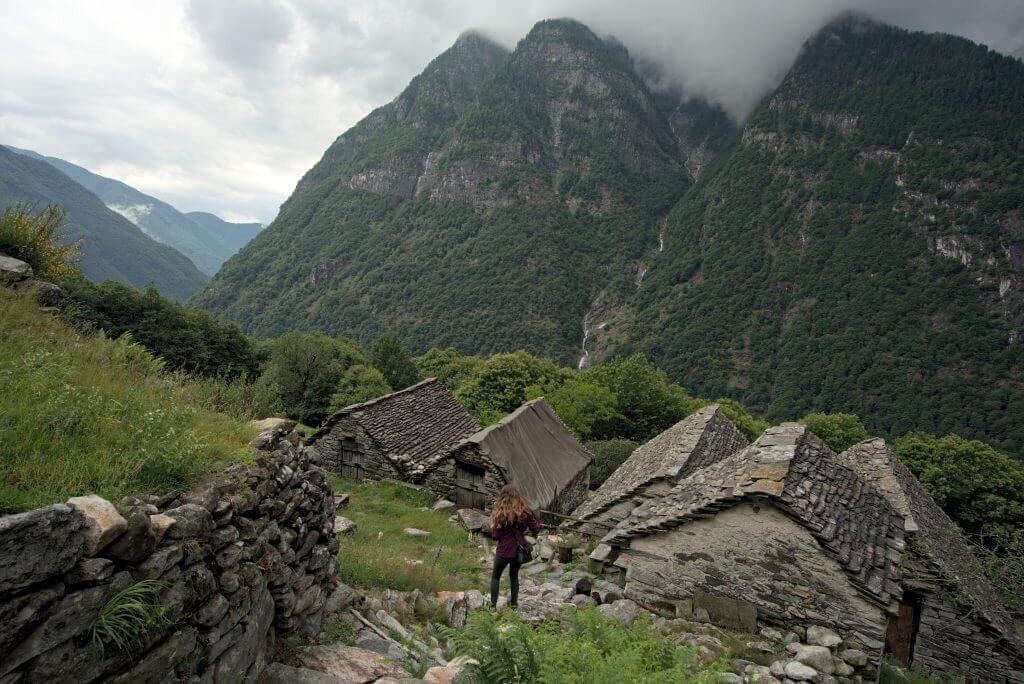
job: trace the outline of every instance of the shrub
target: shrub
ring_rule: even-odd
[[[629,626],[623,626],[615,620],[603,616],[595,607],[574,612],[560,623],[548,623],[539,627],[531,627],[513,613],[496,614],[482,611],[471,614],[464,631],[444,630],[458,654],[470,657],[477,662],[466,667],[463,676],[467,683],[546,682],[575,683],[706,682],[715,681],[722,670],[716,666],[702,664],[692,650],[676,646],[669,638],[650,627],[648,620],[642,618]]]
[[[584,444],[594,456],[591,466],[591,472],[590,485],[591,489],[596,489],[626,460],[639,445],[634,441],[618,439],[614,440],[591,441]]]
[[[810,413],[800,421],[832,449],[838,453],[847,449],[868,437],[868,431],[856,415],[845,413],[835,413],[831,414],[819,413]]]
[[[733,400],[724,398],[716,400],[723,412],[749,440],[753,441],[757,439],[769,426],[766,420],[756,418],[749,414],[741,404]]]
[[[344,372],[332,397],[329,411],[332,413],[350,405],[364,402],[391,392],[392,388],[388,383],[383,374],[377,368],[363,364],[355,364]]]
[[[549,388],[534,387],[527,390],[528,398],[543,396],[560,418],[575,434],[579,440],[591,440],[606,431],[608,425],[621,418],[617,408],[616,395],[606,387],[581,378],[571,378],[560,384]]]
[[[444,386],[451,391],[455,391],[469,376],[472,372],[482,361],[479,357],[461,355],[454,348],[438,349],[431,349],[421,356],[413,358],[413,360],[421,376],[425,378],[434,376]]]
[[[35,276],[41,278],[57,278],[69,275],[74,271],[73,262],[79,257],[78,245],[67,242],[63,234],[65,215],[59,206],[50,204],[37,214],[26,204],[16,204],[4,210],[0,217],[0,252],[31,264]]]
[[[151,580],[145,580],[128,587],[111,598],[101,609],[91,624],[92,643],[104,652],[112,647],[118,651],[129,654],[144,646],[148,635],[169,624],[159,594],[163,587],[162,583]]]
[[[562,378],[567,371],[561,370],[550,360],[538,358],[524,351],[517,351],[512,353],[494,355],[479,364],[457,391],[456,395],[471,414],[483,425],[490,424],[518,407],[527,400],[527,389],[533,386],[544,386]]]

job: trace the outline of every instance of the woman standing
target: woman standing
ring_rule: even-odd
[[[492,608],[497,606],[500,579],[506,565],[509,569],[511,592],[509,605],[513,609],[517,608],[519,586],[518,573],[524,559],[521,553],[529,550],[525,537],[527,530],[535,534],[540,531],[541,525],[536,516],[514,486],[508,483],[499,491],[490,514],[491,537],[498,542],[496,550],[490,585],[491,601]]]

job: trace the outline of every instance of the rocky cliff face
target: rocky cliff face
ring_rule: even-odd
[[[865,417],[872,432],[949,431],[987,438],[1014,452],[1024,447],[1024,435],[1008,416],[1024,409],[1024,389],[1017,380],[1024,357],[1019,340],[1021,320],[1021,139],[1018,125],[1024,101],[1024,69],[1020,63],[961,39],[912,33],[845,16],[811,39],[784,81],[751,116],[736,147],[674,210],[667,223],[664,253],[650,265],[629,339],[703,395],[731,394],[777,418],[800,415],[811,409],[850,410]]]

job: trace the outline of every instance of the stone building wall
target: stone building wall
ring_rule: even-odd
[[[501,469],[495,466],[492,461],[481,453],[478,445],[468,442],[457,447],[453,451],[454,455],[442,460],[435,469],[428,473],[423,482],[424,486],[437,496],[455,501],[455,497],[457,461],[484,469],[484,484],[488,505],[494,500],[498,492],[507,482]]]
[[[333,473],[341,473],[342,439],[352,438],[365,455],[365,478],[370,479],[404,479],[387,457],[379,445],[353,417],[347,416],[339,419],[329,431],[319,437],[313,447],[319,452],[324,468]]]
[[[588,465],[575,476],[561,493],[557,499],[557,505],[552,511],[564,515],[570,515],[583,501],[589,488],[590,478],[590,466]],[[560,520],[551,522],[562,522]]]
[[[113,681],[126,683],[184,681],[219,683],[258,681],[276,640],[292,632],[318,634],[327,593],[336,580],[338,542],[334,531],[333,495],[314,450],[277,438],[253,465],[231,465],[224,479],[210,479],[185,494],[125,501],[117,508],[99,497],[80,498],[0,519],[0,683]],[[119,592],[144,580],[157,580],[166,624],[146,631],[129,655],[112,646],[102,649],[92,639],[92,624],[103,607]]]
[[[871,653],[881,652],[888,615],[883,607],[856,592],[839,563],[825,553],[810,532],[767,503],[740,503],[713,516],[666,532],[635,538],[622,550],[615,564],[626,569],[625,595],[639,602],[693,607],[695,598],[700,602],[711,596],[725,597],[742,607],[750,605],[756,608],[756,620],[785,627],[813,624],[828,626]]]

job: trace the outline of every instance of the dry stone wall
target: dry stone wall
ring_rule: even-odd
[[[117,507],[93,495],[0,519],[0,684],[42,682],[255,682],[260,677],[278,638],[291,633],[318,634],[327,594],[336,581],[338,540],[334,532],[333,494],[314,450],[275,436],[252,465],[234,465],[222,479],[209,479],[185,494],[124,501]],[[155,581],[165,620],[138,634],[138,641],[129,652],[93,641],[93,627],[99,613],[122,591],[146,581]]]
[[[376,441],[370,437],[353,417],[343,417],[334,424],[330,430],[319,436],[314,447],[320,454],[325,468],[331,472],[342,473],[342,462],[343,442],[352,441],[357,445],[359,451],[363,454],[364,477],[368,479],[404,479],[387,457],[384,451]]]

